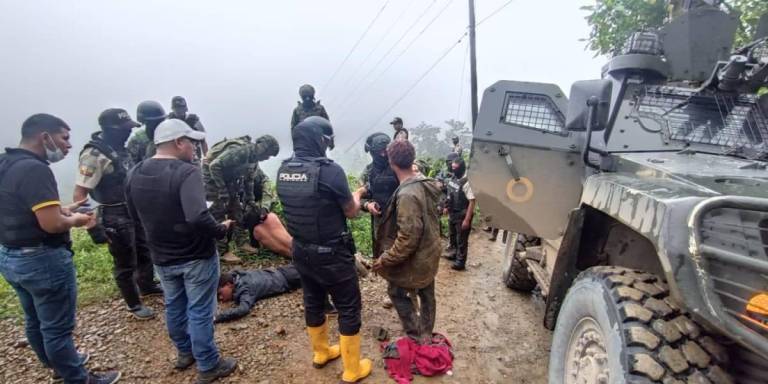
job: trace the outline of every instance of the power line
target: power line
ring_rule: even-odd
[[[457,46],[459,45],[468,34],[468,32],[464,32],[455,43],[448,48],[444,52],[408,89],[378,117],[370,127],[363,131],[361,135],[349,146],[345,150],[346,153],[363,138],[367,133],[375,128],[379,122],[393,110],[404,98],[408,96],[425,77]]]
[[[454,0],[448,0],[444,6],[438,12],[425,26],[410,42],[395,58],[389,65],[372,80],[370,84],[373,85],[377,83],[379,79],[381,79],[385,73],[387,73],[399,60],[413,45],[433,24],[444,12],[451,4]],[[354,98],[350,102],[354,102]]]
[[[365,82],[365,79],[369,78],[397,46],[408,34],[423,18],[436,3],[438,0],[432,0],[432,1],[398,39],[377,62],[361,79],[360,83],[342,98],[342,106],[347,106],[348,108],[347,102],[353,100],[354,97]]]
[[[363,33],[350,50],[344,59],[341,63],[336,69],[333,73],[331,77],[326,81],[322,88],[325,90],[335,78],[359,45],[364,38],[381,15],[391,0],[387,0],[369,24]]]
[[[513,2],[516,0],[509,0],[504,4],[479,21],[476,25],[477,27],[485,21],[491,18],[497,14]]]
[[[368,61],[378,49],[384,41],[394,29],[394,28],[403,17],[411,8],[416,2],[409,1],[407,5],[399,15],[395,19],[395,20],[385,32],[375,45],[373,49],[369,51],[369,52],[359,65],[355,67],[355,69],[347,80],[344,85],[346,87],[353,80],[360,70]]]

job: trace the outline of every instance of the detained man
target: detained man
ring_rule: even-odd
[[[432,179],[426,177],[414,171],[415,149],[409,141],[395,140],[386,148],[390,165],[399,180],[400,184],[382,218],[379,230],[379,241],[374,251],[379,257],[372,268],[388,281],[388,293],[400,318],[405,334],[415,340],[424,342],[431,340],[436,314],[435,281],[441,250],[439,217],[437,208],[441,192]]]
[[[207,209],[200,167],[193,163],[197,144],[205,138],[205,134],[194,130],[181,120],[169,119],[160,123],[154,133],[155,155],[137,164],[130,172],[126,188],[127,205],[134,220],[139,220],[145,229],[153,263],[163,286],[166,309],[166,321],[169,334],[177,350],[176,369],[185,369],[197,362],[198,384],[211,383],[234,372],[238,362],[233,358],[221,357],[214,339],[214,317],[217,303],[216,299],[219,276],[219,259],[216,249],[216,240],[224,237],[233,224],[230,219],[218,224]]]

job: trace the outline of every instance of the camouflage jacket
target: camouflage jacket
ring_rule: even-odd
[[[397,190],[392,201],[384,213],[377,235],[380,240],[375,244],[374,255],[380,255],[380,262],[383,266],[380,275],[396,286],[408,289],[418,289],[426,287],[433,282],[437,271],[441,250],[439,215],[437,211],[437,203],[440,193],[432,179],[419,175],[404,181]]]
[[[147,158],[154,156],[156,149],[154,144],[148,137],[145,129],[141,129],[136,131],[131,135],[126,144],[126,149],[133,163],[137,164]]]
[[[325,109],[321,104],[320,101],[317,101],[312,109],[308,110],[304,108],[302,102],[298,102],[297,106],[294,110],[292,114],[291,123],[291,130],[299,123],[308,117],[313,116],[319,116],[329,120],[329,117]]]
[[[256,187],[268,182],[268,178],[259,168],[257,159],[262,157],[261,149],[254,143],[244,145],[230,146],[214,159],[210,160],[206,159],[203,165],[203,175],[208,195],[221,196],[227,195],[232,199],[237,199],[234,195],[242,193],[245,203],[256,201]]]

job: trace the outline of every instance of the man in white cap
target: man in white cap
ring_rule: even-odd
[[[214,317],[217,303],[216,298],[219,275],[219,261],[215,241],[224,237],[234,224],[230,219],[218,224],[207,209],[200,167],[193,163],[197,144],[205,138],[205,134],[191,128],[183,120],[169,119],[159,124],[154,133],[155,155],[137,164],[130,172],[126,188],[127,203],[132,217],[141,222],[146,233],[152,260],[163,287],[166,307],[166,321],[169,335],[177,349],[176,369],[186,369],[196,362],[198,371],[198,383],[209,383],[231,374],[236,369],[237,361],[233,358],[221,358],[214,339]]]

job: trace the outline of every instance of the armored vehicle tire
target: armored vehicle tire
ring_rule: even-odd
[[[549,384],[602,383],[707,383],[720,384],[734,382],[723,368],[727,361],[727,351],[711,338],[670,300],[667,286],[654,275],[618,267],[593,267],[580,274],[568,292],[560,310],[553,338],[549,366]]]
[[[526,263],[517,257],[517,253],[525,250],[525,246],[531,246],[534,238],[519,234],[514,234],[512,237],[515,246],[514,251],[508,248],[505,253],[504,268],[503,266],[502,280],[507,287],[521,292],[531,292],[537,284],[533,276],[527,268]]]

